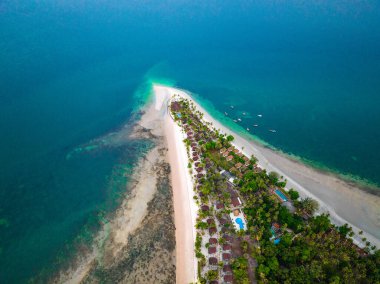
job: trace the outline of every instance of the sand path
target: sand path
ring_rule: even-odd
[[[169,114],[167,108],[168,102],[174,93],[156,85],[154,88],[155,100],[155,106],[157,111],[161,111],[164,116],[165,135],[168,145],[168,156],[171,169],[171,178],[173,191],[174,213],[176,232],[176,283],[189,283],[196,282],[197,278],[197,262],[194,251],[195,237],[196,236],[195,225],[197,211],[197,207],[193,198],[194,194],[193,187],[193,183],[187,167],[189,161],[183,139],[185,138],[180,128],[173,120]]]

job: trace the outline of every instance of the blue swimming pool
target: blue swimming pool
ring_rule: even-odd
[[[286,196],[278,189],[276,189],[275,192],[282,200],[284,202],[288,201],[287,200]]]
[[[239,225],[240,229],[244,229],[244,223],[242,219],[241,218],[237,218],[236,217],[235,222]]]

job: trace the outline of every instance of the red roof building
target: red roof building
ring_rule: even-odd
[[[171,109],[174,111],[179,111],[181,108],[180,103],[176,101],[173,101],[171,104]]]
[[[227,244],[224,244],[223,246],[223,250],[231,250],[231,245]]]
[[[217,239],[215,238],[210,238],[209,241],[210,244],[217,244]]]
[[[237,169],[241,168],[243,165],[243,164],[239,162],[239,163],[236,164],[235,167]]]
[[[223,238],[228,242],[232,242],[232,237],[228,235],[223,235]]]
[[[211,228],[209,228],[209,234],[212,235],[216,233],[217,231],[217,229],[213,227]]]
[[[209,247],[208,249],[208,253],[211,254],[217,253],[216,252],[216,247]]]
[[[223,253],[222,256],[223,260],[230,260],[231,258],[231,254],[227,253]]]
[[[223,209],[224,207],[223,203],[219,202],[216,204],[216,208],[219,209]]]
[[[225,275],[223,279],[224,279],[224,282],[228,283],[232,283],[233,279],[232,275]]]
[[[223,218],[219,219],[219,221],[221,225],[225,225],[227,222],[227,220]]]
[[[228,272],[232,272],[231,266],[229,265],[224,265],[223,270],[223,272],[227,273]]]
[[[210,224],[214,224],[215,223],[214,219],[210,218],[208,220],[207,218],[207,223]]]
[[[202,205],[201,207],[202,211],[208,211],[209,210],[209,206],[205,205]]]
[[[241,205],[240,199],[237,197],[235,197],[231,199],[232,204],[235,208],[236,207]]]

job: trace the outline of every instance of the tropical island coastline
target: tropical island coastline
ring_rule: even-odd
[[[201,206],[197,217],[194,212],[201,203],[201,198],[195,195],[196,188],[199,193],[200,185],[189,176],[188,172],[198,171],[195,177],[203,178],[203,168],[200,163],[193,160],[196,148],[190,154],[189,148],[198,147],[197,138],[193,146],[190,140],[186,150],[183,142],[194,134],[178,126],[175,122],[181,121],[181,117],[176,117],[171,108],[171,100],[184,100],[190,103],[202,118],[202,122],[222,135],[231,135],[233,139],[230,144],[232,148],[227,150],[223,148],[225,152],[235,149],[237,155],[241,157],[255,157],[257,164],[257,168],[266,172],[277,172],[279,180],[286,183],[286,190],[282,189],[277,193],[274,189],[272,194],[287,201],[289,194],[289,189],[296,190],[301,198],[316,200],[319,204],[319,209],[311,213],[307,218],[312,218],[313,213],[324,217],[328,217],[337,228],[353,228],[344,233],[344,238],[349,232],[352,243],[365,251],[371,250],[368,244],[379,246],[379,231],[380,225],[378,220],[380,204],[379,198],[356,188],[332,175],[326,174],[286,158],[270,149],[252,143],[228,129],[212,117],[184,91],[177,89],[160,85],[153,85],[156,103],[156,110],[160,109],[166,116],[165,120],[166,138],[168,142],[169,158],[172,170],[172,181],[174,196],[175,219],[176,229],[182,233],[176,232],[177,282],[181,279],[191,282],[196,281],[195,271],[198,270],[198,277],[214,276],[215,270],[209,275],[208,271],[202,273],[202,262],[197,264],[194,253],[189,253],[190,247],[194,248],[194,243],[189,244],[188,240],[192,238],[195,242],[195,250],[198,258],[204,251],[200,248],[202,243],[199,238],[195,236],[195,226],[199,229],[203,221],[199,221],[199,216],[212,209]],[[234,213],[239,214],[244,212],[242,205],[239,206]],[[207,219],[209,228],[213,228],[214,220]],[[242,228],[247,220],[239,218]],[[229,265],[219,262],[221,266],[227,270]],[[229,278],[229,273],[224,273],[226,282]],[[236,175],[240,173],[243,177],[241,171],[236,171]],[[209,265],[218,266],[217,262]],[[223,253],[222,261],[226,260]],[[231,215],[231,221],[235,217]],[[211,244],[207,243],[209,249]],[[184,267],[183,263],[188,263]],[[213,232],[209,232],[211,236]]]

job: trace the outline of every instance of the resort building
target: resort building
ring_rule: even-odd
[[[217,229],[215,228],[209,228],[209,232],[210,236],[216,234],[217,233]]]
[[[209,264],[212,265],[217,265],[218,263],[218,262],[217,258],[213,257],[210,257],[209,260]]]
[[[227,244],[224,244],[223,246],[223,250],[231,250],[231,245]]]
[[[219,202],[217,202],[216,205],[216,209],[220,210],[218,209],[224,209],[224,207],[223,203]]]
[[[232,272],[232,269],[230,265],[224,265],[223,270],[223,272],[227,273]]]
[[[235,166],[236,169],[240,169],[243,165],[243,164],[239,162],[239,164],[238,162]]]
[[[233,185],[234,181],[236,177],[229,172],[225,170],[223,170],[219,173],[223,176],[226,177],[229,182],[229,183]]]
[[[204,211],[208,211],[209,210],[209,206],[205,205],[203,205],[202,207],[201,205],[201,210]]]
[[[208,249],[208,253],[211,254],[215,254],[216,252],[216,247],[209,247]]]
[[[222,258],[224,261],[232,259],[231,258],[231,254],[227,253],[223,253],[222,256]]]
[[[239,197],[235,197],[231,199],[232,206],[235,207],[241,206],[242,203]]]
[[[209,244],[217,244],[217,239],[215,238],[210,238],[209,240]]]
[[[171,106],[172,111],[177,112],[181,110],[181,106],[179,102],[177,101],[172,101]]]
[[[215,224],[215,223],[214,219],[209,218],[208,220],[207,218],[207,222],[210,226],[210,224]]]

